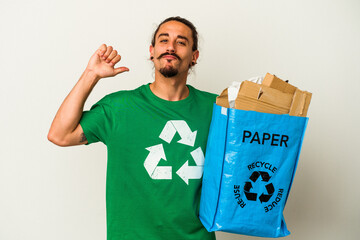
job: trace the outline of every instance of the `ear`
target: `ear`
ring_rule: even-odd
[[[199,52],[200,51],[196,50],[194,52],[193,50],[192,58],[192,62],[196,63],[197,60],[199,56]]]
[[[154,48],[151,44],[149,48],[150,56],[150,58],[152,61],[151,56],[154,56]]]

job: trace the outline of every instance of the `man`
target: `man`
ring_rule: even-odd
[[[123,67],[115,68],[121,57],[111,46],[101,45],[91,58],[86,69],[57,112],[48,135],[48,139],[59,146],[69,146],[94,143],[100,141],[107,145],[108,157],[106,195],[107,217],[107,236],[108,240],[139,239],[204,240],[215,239],[214,233],[207,232],[198,218],[200,194],[205,148],[212,112],[212,108],[216,95],[197,90],[186,84],[189,69],[196,64],[199,55],[196,30],[192,23],[180,17],[172,17],[163,21],[155,31],[150,49],[150,59],[154,62],[155,74],[155,81],[131,91],[120,91],[109,94],[93,105],[89,111],[83,111],[84,104],[92,89],[101,78],[111,77],[130,69]]]

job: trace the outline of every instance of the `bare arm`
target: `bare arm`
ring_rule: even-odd
[[[48,140],[59,146],[70,146],[86,144],[87,140],[79,123],[82,115],[84,104],[94,87],[101,78],[112,77],[129,69],[125,67],[114,68],[115,64],[120,61],[121,57],[117,53],[111,46],[107,47],[104,43],[91,57],[87,67],[76,84],[65,99],[58,110],[52,123],[48,135]]]

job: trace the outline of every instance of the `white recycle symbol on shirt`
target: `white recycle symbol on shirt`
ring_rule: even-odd
[[[159,144],[149,147],[145,149],[149,151],[149,153],[144,162],[144,166],[149,175],[153,179],[172,179],[172,166],[157,166],[161,159],[167,160],[164,151],[163,144]],[[187,123],[183,120],[169,120],[165,125],[159,137],[168,143],[170,143],[177,131],[181,138],[178,143],[186,145],[193,147],[196,139],[197,131],[192,132]],[[190,153],[196,164],[196,166],[188,166],[188,159],[176,173],[181,177],[188,186],[189,183],[189,179],[200,179],[203,173],[204,159],[204,155],[200,146]]]

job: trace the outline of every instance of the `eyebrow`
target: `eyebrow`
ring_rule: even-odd
[[[178,35],[177,38],[183,39],[187,41],[188,42],[189,42],[188,38],[184,36],[180,35]],[[159,39],[162,35],[163,36],[169,37],[169,34],[167,33],[160,33],[158,37]]]

